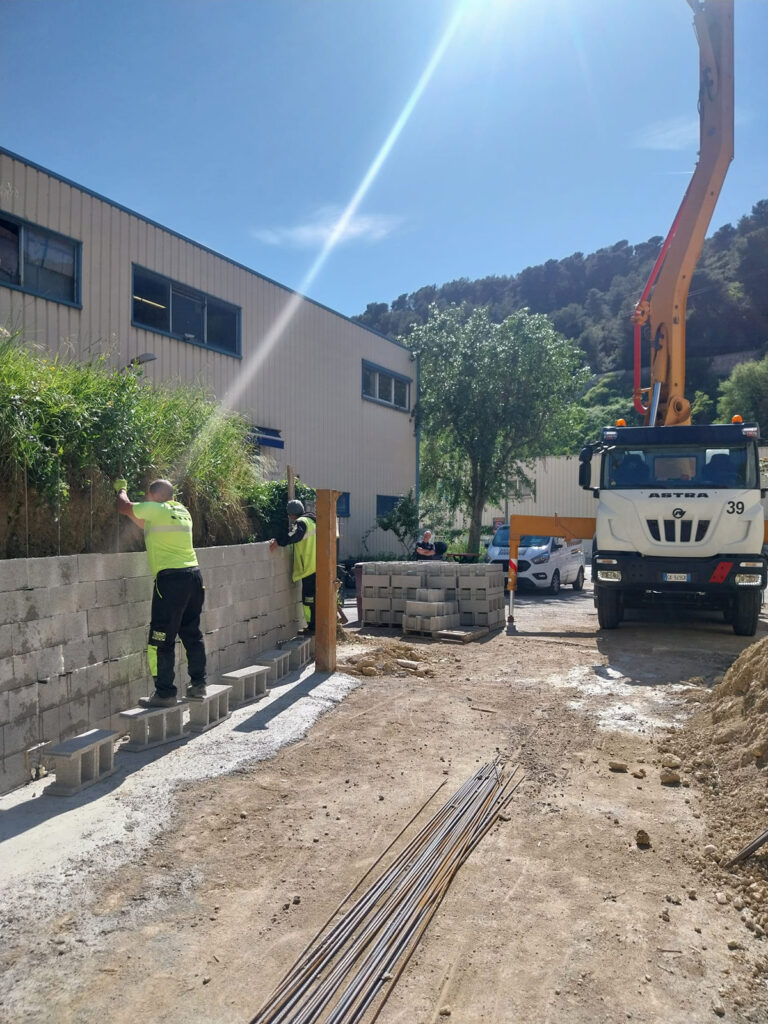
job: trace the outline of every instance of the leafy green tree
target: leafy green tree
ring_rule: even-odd
[[[718,401],[718,417],[727,422],[734,414],[740,414],[744,420],[755,420],[759,423],[768,425],[768,355],[759,361],[746,362],[736,366],[727,380],[720,385],[720,397]]]
[[[420,356],[421,393],[416,412],[424,441],[422,455],[422,483],[425,493],[440,497],[453,510],[461,509],[470,520],[469,551],[479,551],[482,518],[486,503],[503,500],[508,481],[526,477],[526,463],[538,456],[551,452],[558,438],[571,429],[571,402],[586,381],[581,354],[574,344],[557,333],[546,316],[521,310],[498,324],[491,322],[486,308],[472,310],[454,305],[441,311],[433,305],[427,323],[415,328],[405,343]]]

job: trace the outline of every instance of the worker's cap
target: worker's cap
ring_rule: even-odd
[[[289,516],[299,516],[303,515],[305,510],[302,502],[298,500],[290,500],[287,505],[286,511]]]

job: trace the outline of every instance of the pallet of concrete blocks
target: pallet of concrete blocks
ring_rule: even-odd
[[[389,624],[389,619],[392,613],[392,601],[389,596],[383,597],[364,596],[362,599],[362,621],[363,625],[374,625]]]
[[[425,575],[421,570],[407,569],[408,562],[397,571],[393,571],[391,575],[390,592],[393,599],[402,600],[415,599],[415,594],[418,589],[422,589],[425,585]]]

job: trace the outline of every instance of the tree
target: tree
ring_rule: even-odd
[[[718,403],[718,417],[724,421],[729,421],[733,415],[740,414],[745,421],[755,420],[759,423],[768,424],[768,355],[758,362],[752,361],[743,363],[736,366],[727,380],[720,385],[720,397]]]
[[[461,509],[470,520],[469,550],[478,552],[483,512],[488,502],[504,499],[509,480],[526,479],[526,467],[534,457],[551,452],[571,421],[570,403],[586,381],[581,354],[575,345],[556,332],[546,315],[519,311],[498,324],[491,323],[487,310],[453,306],[440,310],[431,306],[428,323],[415,327],[405,343],[420,356],[421,392],[416,411],[423,439],[421,469],[423,491],[441,499],[453,510]]]

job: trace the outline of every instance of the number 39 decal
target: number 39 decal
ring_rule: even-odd
[[[744,502],[740,501],[728,501],[726,505],[726,510],[727,514],[742,514],[744,511]]]

